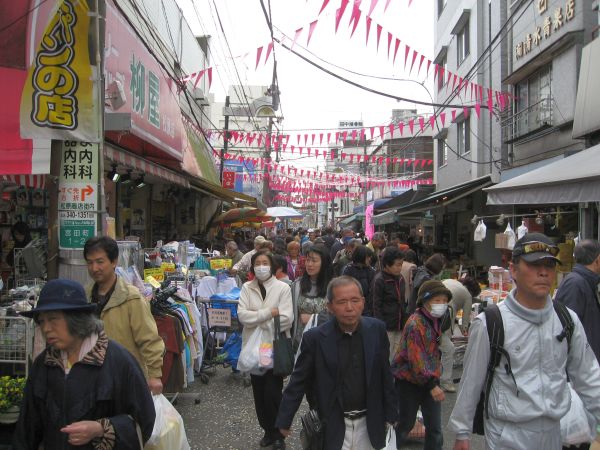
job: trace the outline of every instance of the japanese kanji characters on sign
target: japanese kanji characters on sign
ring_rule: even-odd
[[[89,49],[90,13],[88,3],[74,0],[56,1],[55,7],[50,10],[40,9],[37,14],[38,19],[31,28],[29,39],[31,47],[36,48],[21,96],[21,138],[73,139],[96,142],[100,140],[98,108],[104,101],[97,101],[98,91],[90,62]]]
[[[69,141],[64,141],[62,151],[58,198],[59,219],[59,247],[65,249],[82,249],[85,241],[96,234],[96,230],[98,206],[98,145],[87,142]]]
[[[551,37],[554,32],[557,32],[570,21],[575,17],[575,0],[566,0],[565,6],[558,6],[553,9],[549,9],[548,0],[536,0],[537,12],[541,15],[549,11],[549,15],[544,16],[541,26],[536,26],[533,32],[525,34],[525,39],[515,44],[515,53],[516,59],[520,59],[527,55],[535,48],[540,46],[543,40]]]

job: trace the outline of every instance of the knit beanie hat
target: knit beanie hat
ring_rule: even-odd
[[[448,301],[450,301],[452,297],[452,293],[441,281],[435,280],[428,280],[430,281],[425,281],[419,289],[418,294],[417,302],[417,306],[423,306],[423,303],[429,300],[438,295],[444,295],[448,297]]]

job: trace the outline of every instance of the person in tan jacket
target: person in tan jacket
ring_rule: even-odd
[[[104,323],[105,332],[109,338],[119,343],[131,353],[140,365],[148,382],[149,388],[153,394],[161,394],[163,385],[161,381],[163,357],[165,349],[164,343],[158,332],[149,304],[142,296],[137,288],[127,283],[116,275],[115,270],[118,259],[118,246],[115,240],[108,236],[90,238],[84,245],[84,257],[87,262],[88,274],[95,281],[86,287],[86,294],[89,300],[97,305],[96,313]]]

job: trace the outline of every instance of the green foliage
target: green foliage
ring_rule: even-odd
[[[22,399],[26,380],[24,377],[14,378],[8,376],[0,377],[0,413],[8,410],[12,406],[20,406]]]

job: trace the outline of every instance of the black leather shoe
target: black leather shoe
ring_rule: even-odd
[[[260,447],[267,447],[271,446],[274,442],[274,441],[270,436],[266,435],[260,440]]]
[[[285,450],[286,448],[285,440],[283,439],[278,439],[274,441],[272,447],[273,450]]]

